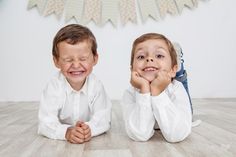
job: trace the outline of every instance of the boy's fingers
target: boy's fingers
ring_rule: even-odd
[[[73,143],[83,143],[84,139],[81,139],[77,137],[76,136],[75,134],[71,134],[67,140],[68,142]]]
[[[84,136],[84,134],[77,132],[73,135],[78,138],[82,139],[86,138]]]
[[[84,125],[84,122],[80,121],[79,120],[76,124],[76,126],[80,126],[78,127],[82,126],[83,123]]]
[[[86,124],[84,122],[81,126],[84,130],[88,129],[90,127]]]
[[[158,77],[158,73],[156,73],[155,76],[156,79]]]
[[[85,134],[84,138],[86,139],[90,137],[91,137],[91,132],[87,132],[89,133]]]
[[[138,77],[139,77],[139,73],[135,71],[132,71],[132,75]]]
[[[84,142],[85,140],[87,142],[88,141],[92,138],[91,135],[91,131],[89,131],[87,135],[86,133],[85,136]]]
[[[76,143],[76,141],[75,141],[71,138],[72,139],[68,139],[68,142],[72,143]]]
[[[72,141],[74,143],[79,143],[79,144],[84,142],[84,139],[79,138],[75,136],[72,136],[71,142]]]
[[[80,134],[84,134],[84,129],[81,127],[76,127],[76,131],[80,133]]]
[[[91,138],[91,136],[87,138],[86,137],[84,141],[86,142],[90,140]]]
[[[91,130],[89,128],[84,130],[84,135],[89,134],[87,133],[91,133]]]

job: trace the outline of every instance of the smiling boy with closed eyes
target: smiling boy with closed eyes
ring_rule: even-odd
[[[52,139],[66,140],[71,143],[81,144],[88,141],[93,137],[101,134],[109,130],[111,118],[111,103],[100,80],[98,80],[92,72],[93,68],[96,64],[98,60],[97,45],[96,40],[92,32],[86,27],[76,24],[71,24],[60,29],[54,38],[52,51],[54,64],[59,70],[57,74],[53,77],[44,90],[41,98],[39,110],[39,118],[38,133]]]

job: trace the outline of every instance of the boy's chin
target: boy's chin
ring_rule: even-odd
[[[68,81],[75,84],[78,83],[78,84],[82,83],[86,80],[87,76],[88,75],[76,75],[78,76],[74,75],[73,76],[71,75],[70,75],[66,77]]]
[[[148,81],[148,82],[152,82],[155,78],[155,76],[144,76],[142,77]]]

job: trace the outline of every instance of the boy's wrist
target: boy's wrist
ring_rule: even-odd
[[[151,86],[151,95],[153,96],[157,96],[163,91],[159,89],[159,88]]]
[[[72,129],[72,127],[68,127],[65,134],[65,138],[68,142],[69,139],[70,133]]]
[[[150,88],[149,84],[146,84],[142,85],[140,89],[140,93],[149,93],[150,92]]]

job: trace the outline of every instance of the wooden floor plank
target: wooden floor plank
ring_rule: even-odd
[[[152,138],[146,142],[136,142],[130,139],[125,132],[124,121],[122,117],[122,111],[119,101],[113,101],[112,114],[112,122],[111,128],[108,132],[96,137],[92,138],[92,140],[83,144],[71,144],[65,141],[49,139],[37,134],[37,126],[38,102],[0,102],[0,156],[15,157],[51,157],[55,156],[60,157],[106,157],[110,156],[117,157],[151,157],[155,156],[162,157],[206,157],[210,156],[223,157],[232,157],[236,156],[236,99],[193,99],[194,115],[194,119],[201,119],[202,123],[198,127],[192,128],[192,134],[185,140],[178,143],[167,143],[158,129]]]

